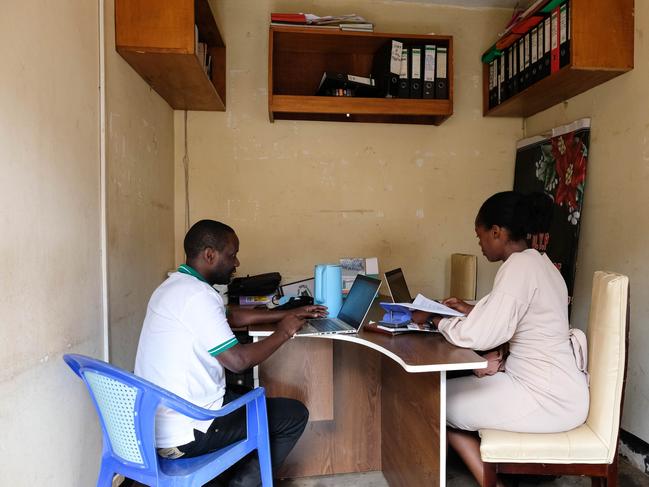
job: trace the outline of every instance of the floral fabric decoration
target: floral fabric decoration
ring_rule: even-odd
[[[545,192],[552,196],[557,205],[565,207],[568,212],[568,221],[573,225],[577,225],[581,215],[580,211],[583,200],[588,154],[588,148],[581,138],[573,132],[551,138],[547,144],[541,145],[540,157],[536,162],[536,176],[543,184]]]

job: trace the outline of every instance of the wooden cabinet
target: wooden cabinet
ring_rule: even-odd
[[[116,50],[174,109],[225,111],[225,96],[226,50],[207,0],[115,0],[115,11]],[[195,28],[199,32],[199,41],[207,44],[207,53],[211,58],[211,80],[203,68],[203,63],[196,54]]]
[[[277,119],[364,122],[428,124],[439,125],[453,113],[453,40],[450,36],[352,32],[333,30],[276,26],[271,26],[269,36],[269,117],[271,122]],[[434,44],[448,48],[448,77],[449,99],[408,99],[314,96],[325,70],[368,77],[371,73],[374,54],[392,39],[400,40],[405,45],[418,46],[426,44]]]
[[[487,65],[483,65],[483,111],[485,116],[528,117],[570,98],[632,69],[634,65],[634,0],[569,0],[570,13],[570,62],[558,71],[540,80],[498,105],[490,109],[488,103],[489,94],[488,83],[489,74]]]

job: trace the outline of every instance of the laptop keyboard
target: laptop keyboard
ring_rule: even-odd
[[[343,329],[338,322],[332,319],[322,318],[324,319],[315,319],[309,320],[309,324],[314,327],[317,331],[321,332],[325,332],[338,331]]]

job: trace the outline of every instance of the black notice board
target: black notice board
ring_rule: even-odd
[[[584,198],[590,134],[590,119],[583,119],[568,125],[554,129],[549,137],[535,137],[521,141],[517,146],[514,186],[515,190],[523,192],[541,191],[551,196],[554,202],[554,212],[552,225],[549,233],[544,235],[530,236],[530,245],[541,251],[545,251],[564,277],[572,301],[577,259],[578,241]]]

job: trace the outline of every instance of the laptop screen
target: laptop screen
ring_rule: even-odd
[[[412,302],[412,298],[408,288],[401,267],[396,269],[392,270],[385,273],[387,284],[394,302],[397,303],[408,303]]]
[[[359,329],[366,314],[372,302],[378,291],[381,281],[364,275],[358,274],[351,288],[337,317],[357,329]]]

